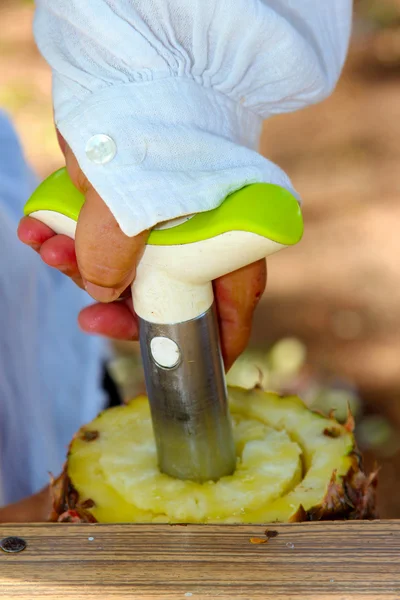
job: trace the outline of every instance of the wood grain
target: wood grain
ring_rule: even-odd
[[[336,599],[373,599],[398,600],[400,596],[400,521],[370,522],[313,523],[272,526],[279,534],[264,545],[249,542],[252,537],[264,538],[265,526],[174,526],[152,525],[64,525],[0,526],[0,538],[17,535],[26,539],[27,548],[19,554],[0,553],[0,599],[27,600],[33,598],[82,599],[159,599],[170,600],[190,598],[197,600],[208,598],[251,600],[261,598],[266,600],[280,598],[287,600]]]

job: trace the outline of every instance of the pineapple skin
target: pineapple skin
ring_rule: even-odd
[[[81,429],[72,440],[63,473],[52,483],[53,507],[50,522],[151,523],[261,523],[343,519],[377,519],[376,508],[377,473],[365,476],[353,433],[354,421],[350,413],[345,425],[310,410],[295,396],[285,398],[256,389],[229,388],[229,395],[239,458],[237,473],[214,484],[200,484],[175,480],[157,472],[154,441],[152,445],[150,414],[146,397],[136,398],[127,405],[107,410],[91,423]],[[142,463],[130,464],[131,457],[141,452],[144,456]],[[135,426],[138,437],[136,451],[129,438]]]

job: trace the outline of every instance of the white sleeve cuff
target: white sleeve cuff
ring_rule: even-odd
[[[284,187],[296,195],[286,174],[278,167],[257,153],[262,123],[261,117],[212,88],[203,86],[188,78],[165,77],[158,80],[130,83],[107,87],[89,96],[74,107],[60,106],[56,113],[57,127],[72,149],[84,173],[111,210],[124,233],[132,236],[161,222],[181,216],[216,208],[228,194],[250,183],[262,182],[273,183]],[[55,95],[57,95],[57,79],[55,79]]]

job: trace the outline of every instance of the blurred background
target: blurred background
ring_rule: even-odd
[[[355,2],[354,33],[345,71],[333,96],[321,104],[295,114],[275,117],[265,124],[261,151],[287,171],[304,200],[305,235],[301,243],[269,260],[269,286],[257,314],[249,356],[259,364],[266,388],[299,393],[307,403],[324,411],[336,408],[338,418],[344,418],[348,401],[357,417],[357,437],[370,469],[376,460],[381,467],[380,484],[380,513],[383,518],[400,518],[400,234],[400,12],[400,0],[360,0]],[[0,0],[0,105],[11,115],[23,141],[27,157],[40,176],[44,177],[63,164],[53,128],[50,92],[50,72],[34,46],[31,29],[33,6],[29,0]],[[120,344],[115,347],[115,358],[110,365],[111,371],[125,398],[143,389],[142,375],[135,344]]]

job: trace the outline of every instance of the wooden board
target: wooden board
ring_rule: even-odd
[[[26,600],[39,597],[46,598],[83,600],[118,599],[159,599],[170,600],[191,598],[195,600],[213,598],[226,600],[281,599],[287,600],[338,599],[398,600],[400,596],[400,522],[376,522],[369,523],[326,523],[282,525],[269,527],[279,534],[264,544],[250,543],[250,537],[264,538],[265,527],[253,526],[75,525],[0,526],[0,538],[18,535],[26,540],[27,548],[19,554],[0,553],[0,599]]]

